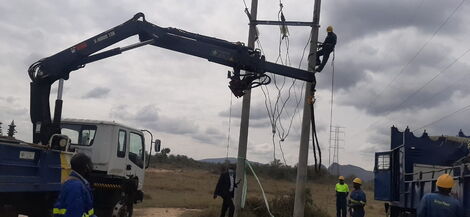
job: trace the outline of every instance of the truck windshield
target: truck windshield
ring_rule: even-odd
[[[96,133],[97,126],[93,125],[89,125],[69,124],[62,124],[62,126],[61,130],[62,134],[67,135],[71,140],[71,144],[73,145],[90,146],[93,144]]]

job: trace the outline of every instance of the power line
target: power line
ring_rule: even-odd
[[[228,129],[227,141],[226,156],[227,161],[228,159],[229,153],[231,130],[231,125],[232,109],[232,105],[233,103],[232,102],[233,96],[230,92],[230,103],[229,112]]]
[[[434,76],[429,80],[421,86],[418,88],[406,98],[401,103],[396,106],[388,113],[380,119],[377,120],[370,125],[371,126],[375,125],[376,124],[385,118],[387,118],[391,113],[391,112],[396,110],[400,108],[407,102],[412,98],[415,96],[431,83],[436,79],[443,73],[447,71],[449,69],[462,58],[470,52],[470,49],[465,50],[462,54],[449,64],[446,66],[441,70]],[[394,121],[390,120],[387,120],[389,121],[384,124],[387,124]],[[359,133],[363,131],[362,129]]]
[[[287,164],[282,146],[282,143],[288,136],[292,127],[293,121],[295,117],[298,112],[300,104],[302,101],[302,97],[298,97],[295,86],[296,81],[295,78],[289,87],[289,91],[288,96],[284,100],[281,95],[284,84],[281,87],[277,86],[278,95],[274,103],[274,107],[272,106],[273,102],[271,99],[270,92],[268,87],[261,87],[262,92],[265,98],[264,102],[268,115],[271,124],[273,136],[272,138],[274,154],[273,152],[274,160],[276,155],[275,153],[276,147],[275,135],[277,134],[279,138],[278,145],[282,155],[285,164]],[[295,104],[296,105],[291,116],[285,108],[288,102],[292,96],[292,90],[294,90],[293,92]],[[285,129],[283,123],[280,121],[283,115],[281,114],[285,114],[290,120],[287,129]],[[300,68],[305,57],[305,52],[307,47],[310,42],[310,35],[306,45],[303,50],[301,58],[299,62],[299,68]],[[264,52],[261,47],[261,43],[258,39],[257,43],[261,50],[264,55]],[[287,61],[283,61],[283,63],[289,63],[290,61],[286,58]],[[278,103],[282,103],[281,107]],[[283,55],[279,54],[278,57]],[[302,88],[304,85],[302,83]],[[287,57],[289,56],[287,53]],[[288,44],[285,45],[288,46]]]
[[[443,69],[440,71],[423,85],[411,94],[396,107],[397,109],[399,108],[416,95],[422,90],[436,79],[444,72],[445,72],[450,68],[456,63],[458,62],[458,60],[465,56],[469,51],[470,53],[470,49],[467,49],[467,50],[452,62]]]
[[[444,27],[457,11],[464,3],[467,0],[462,0],[447,18],[439,26],[434,32],[430,38],[423,44],[417,52],[401,69],[394,77],[376,96],[369,104],[367,107],[369,107],[382,95],[384,91],[390,87],[392,83],[394,83],[398,78],[405,70],[417,57],[429,43],[437,34]]]
[[[470,105],[467,105],[455,111],[440,118],[427,124],[420,127],[412,131],[413,132],[414,132],[421,129],[434,125],[434,124],[439,122],[452,116],[458,113],[468,110],[470,110]]]
[[[378,94],[373,98],[375,99],[371,101],[366,108],[366,110],[371,106],[373,102],[375,102],[392,83],[403,73],[405,68],[413,62],[416,58],[428,44],[437,34],[447,23],[464,3],[465,3],[466,0],[462,0],[447,18],[440,25],[434,32],[432,36],[428,39],[418,51],[409,62],[402,67],[402,68],[392,81],[388,83],[384,89]],[[410,95],[412,96],[407,97],[406,100],[399,104],[396,108],[400,107],[401,106],[407,101],[423,89],[430,83],[435,79],[444,71],[445,71],[458,61],[461,57],[465,56],[469,51],[470,50],[467,50],[459,57],[442,71],[438,73],[438,74],[420,88],[418,88],[415,92]],[[380,119],[368,126],[370,126],[374,125],[380,121],[382,120]],[[362,130],[357,133],[364,131]],[[386,115],[388,116],[390,113]]]
[[[248,7],[245,0],[242,0],[245,7],[245,11],[248,11]]]
[[[414,23],[418,14],[417,12],[422,6],[425,0],[421,0],[417,6],[413,9],[413,11],[410,16],[407,23],[411,24]],[[375,95],[373,99],[369,101],[368,105],[367,105],[365,110],[367,110],[367,108],[371,107],[372,103],[374,103],[376,100],[382,93],[385,89],[385,88],[381,90],[379,94],[375,93]],[[383,63],[382,65],[381,63],[376,71],[381,71],[383,67]],[[357,122],[356,121],[359,117],[358,115],[354,120],[353,122]],[[387,53],[389,52],[385,53],[385,57],[386,57],[391,53]],[[375,125],[375,122],[374,123]]]
[[[330,121],[329,144],[329,155],[330,157],[331,148],[332,132],[333,114],[333,109],[334,91],[334,74],[335,70],[334,69],[334,65],[335,53],[333,53],[333,57],[331,65],[332,65],[332,73],[331,88],[331,92],[330,109]],[[331,165],[330,162],[328,163]],[[328,160],[330,161],[330,159]]]

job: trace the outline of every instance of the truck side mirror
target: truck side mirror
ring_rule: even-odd
[[[161,146],[161,141],[158,139],[156,139],[154,143],[155,144],[155,148],[154,146],[155,149],[155,152],[160,152]]]

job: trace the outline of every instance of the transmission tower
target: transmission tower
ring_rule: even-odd
[[[340,159],[339,156],[339,150],[344,148],[342,146],[344,143],[345,133],[344,128],[346,127],[337,126],[332,127],[332,128],[330,132],[329,151],[329,164],[330,166],[334,164],[335,163],[337,164],[336,171],[336,175],[340,175],[339,168]]]

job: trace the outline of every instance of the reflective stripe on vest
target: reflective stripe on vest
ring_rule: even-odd
[[[88,212],[83,214],[82,217],[90,217],[94,215],[94,209],[90,209]]]
[[[346,193],[344,192],[349,192],[348,185],[346,184],[341,184],[337,183],[336,186],[336,190],[337,192],[341,192]]]
[[[63,209],[53,208],[53,214],[56,215],[65,215],[67,211],[67,209]]]
[[[365,204],[367,203],[363,201],[359,201],[352,199],[350,199],[351,203],[358,204],[366,205]]]

